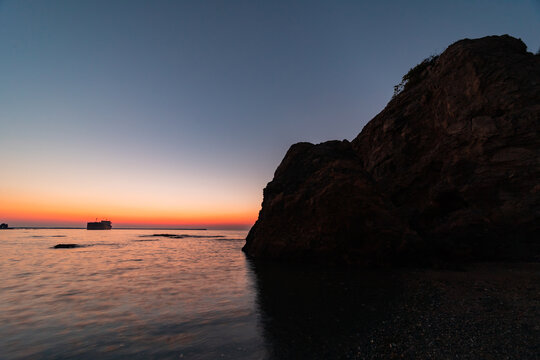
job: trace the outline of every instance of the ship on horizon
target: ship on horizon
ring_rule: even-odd
[[[98,223],[97,218],[95,222],[88,222],[87,225],[87,230],[110,230],[112,229],[112,225],[111,221],[107,220],[102,220],[99,222]]]

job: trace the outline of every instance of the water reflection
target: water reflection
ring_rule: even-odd
[[[178,237],[153,237],[158,241],[140,242],[149,231],[112,231],[103,233],[80,230],[67,230],[60,234],[52,230],[35,230],[29,233],[16,230],[0,235],[0,271],[2,277],[0,291],[0,359],[180,359],[215,359],[219,358],[238,359],[264,358],[264,348],[257,326],[252,279],[241,251],[243,232],[195,232],[188,237],[184,232],[177,232]],[[55,235],[66,235],[62,242],[82,245],[72,249],[52,249],[59,242]]]
[[[256,301],[259,312],[259,320],[268,358],[275,359],[328,359],[355,358],[361,355],[363,351],[358,345],[365,343],[372,330],[388,320],[392,315],[392,306],[399,297],[400,291],[400,282],[397,274],[383,271],[367,271],[327,270],[306,266],[288,266],[283,264],[261,263],[250,262],[254,276],[257,294]]]
[[[246,233],[229,231],[179,232],[165,236],[154,236],[153,232],[138,230],[114,230],[102,233],[83,230],[44,230],[22,231],[14,230],[0,234],[0,348],[1,359],[191,359],[330,359],[356,357],[371,330],[392,316],[393,305],[399,297],[400,281],[394,274],[324,270],[303,266],[249,262],[240,250]],[[82,245],[71,249],[52,249],[58,242]]]

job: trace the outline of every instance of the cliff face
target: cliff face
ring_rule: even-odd
[[[251,256],[273,258],[319,259],[364,264],[385,264],[425,257],[464,260],[520,256],[519,250],[539,246],[540,229],[540,56],[526,52],[526,47],[521,41],[508,36],[492,36],[480,39],[457,41],[438,57],[421,64],[409,73],[402,92],[395,96],[381,113],[368,123],[352,143],[335,141],[316,145],[304,143],[293,145],[264,191],[264,200],[258,220],[249,233],[244,250]]]
[[[419,240],[398,213],[388,197],[381,192],[369,174],[363,169],[361,160],[349,142],[332,141],[316,145],[302,142],[291,147],[275,173],[274,179],[264,190],[264,199],[259,218],[248,235],[245,249],[248,253],[259,257],[288,259],[293,258],[301,258],[306,260],[339,262],[343,261],[367,264],[391,262],[399,256],[400,252],[405,251],[407,243]],[[367,258],[364,254],[371,254]]]

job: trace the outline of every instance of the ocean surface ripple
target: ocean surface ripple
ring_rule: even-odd
[[[161,359],[182,357],[199,359],[264,357],[264,347],[258,330],[253,279],[245,257],[240,250],[245,231],[181,231],[163,235],[147,230],[123,230],[99,231],[48,229],[21,229],[0,232],[0,270],[2,277],[0,288],[0,359],[84,359],[157,358]],[[77,244],[75,248],[54,248],[58,243]]]
[[[395,278],[341,270],[329,270],[281,264],[255,263],[248,259],[241,250],[246,235],[245,231],[168,230],[164,234],[152,230],[128,230],[92,231],[72,229],[14,229],[0,232],[0,360],[27,359],[327,359],[357,358],[359,350],[358,344],[368,336],[367,331],[392,318],[389,306],[398,287]]]

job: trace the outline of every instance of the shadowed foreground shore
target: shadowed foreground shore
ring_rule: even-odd
[[[368,357],[377,358],[422,356],[437,359],[451,358],[492,359],[510,358],[531,359],[538,358],[540,351],[540,264],[480,264],[472,265],[463,271],[413,271],[402,274],[405,281],[403,299],[395,310],[395,315],[388,323],[374,329],[371,339],[363,341],[361,347],[367,350]]]
[[[258,290],[258,300],[264,337],[270,358],[277,359],[387,359],[392,358],[457,359],[538,359],[540,352],[540,263],[479,263],[468,265],[459,270],[405,269],[379,270],[364,270],[354,274],[335,270],[305,269],[277,264],[254,264]]]

